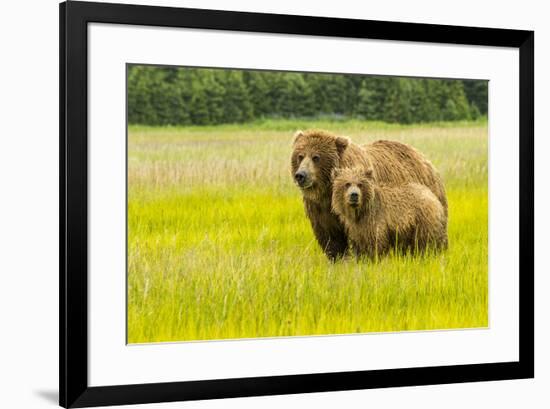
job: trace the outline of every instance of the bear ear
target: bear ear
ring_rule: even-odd
[[[301,130],[297,130],[294,135],[293,144],[296,144],[303,136],[304,138],[304,132]]]
[[[350,141],[347,137],[336,137],[335,142],[337,150],[339,154],[342,154],[347,147],[349,145]]]
[[[370,167],[365,169],[364,174],[367,179],[372,179],[373,177],[373,171],[372,167]]]
[[[341,173],[341,169],[339,168],[333,168],[331,172],[331,179],[333,180],[338,177]]]

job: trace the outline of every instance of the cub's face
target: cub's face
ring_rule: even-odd
[[[366,169],[360,168],[354,168],[352,169],[336,169],[332,172],[333,180],[332,206],[335,213],[346,218],[356,219],[362,217],[374,196],[373,177],[373,172],[371,168]]]
[[[295,183],[306,197],[313,200],[320,200],[331,188],[331,171],[339,165],[340,157],[350,141],[347,138],[337,137],[318,131],[298,131],[295,136],[291,158],[291,173]]]

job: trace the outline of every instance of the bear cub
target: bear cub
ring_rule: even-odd
[[[425,186],[415,183],[409,183],[398,186],[387,186],[376,183],[372,168],[356,168],[334,169],[332,173],[333,184],[332,201],[332,209],[344,225],[357,256],[365,256],[372,259],[386,254],[393,248],[402,252],[423,253],[427,248],[442,249],[447,247],[446,218],[444,208],[436,196]]]

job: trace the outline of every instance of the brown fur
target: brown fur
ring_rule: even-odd
[[[372,169],[352,168],[354,169],[334,169],[333,176],[332,208],[344,225],[357,254],[373,258],[386,254],[390,249],[395,248],[404,252],[423,252],[429,247],[436,249],[447,248],[446,217],[441,201],[426,187],[417,183],[409,183],[395,187],[379,185],[374,179]],[[352,194],[357,198],[352,201]]]
[[[438,171],[434,167],[421,153],[411,146],[400,142],[381,140],[363,146],[373,168],[376,181],[381,184],[392,185],[400,185],[406,183],[416,182],[429,188],[439,200],[443,207],[446,220],[448,207],[445,189]]]
[[[320,246],[330,259],[343,256],[348,248],[348,239],[344,226],[331,209],[332,186],[331,173],[333,169],[357,167],[372,168],[377,183],[389,185],[400,185],[405,183],[414,182],[427,186],[441,202],[444,210],[446,227],[447,202],[444,188],[439,175],[431,163],[413,148],[403,143],[390,141],[378,141],[362,146],[352,143],[348,138],[336,136],[328,132],[319,130],[309,130],[307,131],[298,131],[295,136],[291,158],[291,170],[293,178],[297,171],[303,171],[309,176],[306,184],[301,187],[306,212]]]

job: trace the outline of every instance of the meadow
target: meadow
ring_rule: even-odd
[[[391,125],[377,122],[272,120],[243,125],[171,127],[130,126],[128,132],[128,343],[138,343],[284,336],[295,336],[486,327],[488,322],[488,130],[486,121],[442,123],[423,125]],[[289,170],[292,135],[295,130],[312,127],[330,130],[362,144],[379,139],[390,139],[409,143],[424,153],[440,171],[446,186],[449,203],[449,248],[446,252],[424,256],[392,255],[375,262],[350,258],[331,264],[320,250],[304,212],[300,192],[293,184]]]

